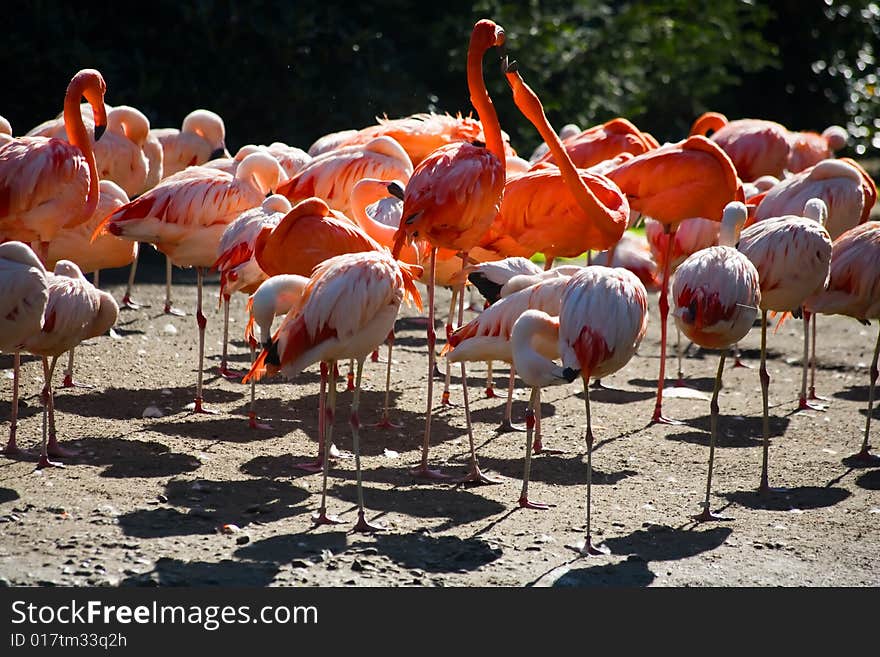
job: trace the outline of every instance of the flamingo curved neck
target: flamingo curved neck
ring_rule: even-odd
[[[352,191],[351,202],[351,212],[357,224],[372,238],[384,245],[389,245],[393,243],[393,239],[397,229],[378,222],[368,215],[366,208],[371,204],[389,195],[385,184],[357,184]]]
[[[561,141],[547,119],[540,101],[536,94],[522,79],[518,72],[507,72],[507,77],[513,89],[514,101],[521,112],[536,128],[552,154],[561,174],[563,180],[570,190],[579,206],[589,214],[595,212],[605,212],[606,208],[587,185],[582,180],[578,171]]]
[[[476,43],[472,35],[468,52],[467,73],[467,79],[471,102],[476,110],[483,128],[487,149],[497,157],[504,168],[505,166],[505,153],[502,134],[497,114],[484,82],[482,61],[488,47]]]
[[[80,217],[92,217],[97,207],[99,199],[99,179],[96,162],[91,140],[88,135],[81,113],[80,100],[87,85],[82,78],[76,77],[69,85],[65,96],[63,117],[65,128],[69,142],[81,151],[87,162],[90,174],[89,189],[85,205],[82,210]]]

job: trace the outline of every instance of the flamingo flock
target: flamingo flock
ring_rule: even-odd
[[[379,428],[390,428],[389,402],[395,323],[406,304],[423,311],[418,283],[427,287],[426,381],[411,384],[425,391],[420,461],[409,473],[416,480],[477,485],[499,482],[480,467],[470,414],[467,362],[505,361],[511,369],[503,430],[515,430],[510,404],[516,375],[531,391],[525,418],[523,483],[517,507],[538,511],[548,507],[528,497],[533,455],[560,453],[542,445],[541,389],[582,381],[585,405],[586,521],[582,554],[605,554],[592,528],[592,462],[595,443],[589,384],[626,367],[637,354],[649,322],[649,294],[657,290],[661,340],[654,411],[645,424],[678,424],[663,413],[668,313],[693,344],[721,352],[712,398],[708,476],[700,523],[725,519],[711,510],[712,477],[725,351],[744,338],[760,315],[763,458],[757,491],[769,494],[769,376],[766,364],[768,313],[805,318],[801,409],[816,409],[814,383],[807,394],[810,317],[839,313],[866,323],[880,318],[880,223],[867,220],[877,199],[876,183],[857,162],[832,155],[845,146],[846,131],[796,132],[774,122],[706,113],[681,140],[663,144],[622,116],[582,131],[573,124],[557,135],[521,65],[507,58],[504,27],[485,18],[474,25],[467,53],[467,87],[477,116],[418,114],[323,136],[305,151],[281,142],[246,145],[231,157],[221,116],[198,108],[177,128],[151,128],[145,114],[128,105],[107,106],[108,88],[100,72],[88,68],[72,76],[60,118],[43,122],[20,138],[0,116],[0,349],[15,358],[10,433],[4,454],[13,459],[24,455],[17,436],[18,370],[22,351],[43,359],[43,432],[37,468],[57,467],[71,453],[59,444],[55,428],[52,376],[59,357],[71,353],[65,385],[72,385],[73,348],[112,329],[122,311],[138,307],[130,295],[139,243],[150,244],[167,256],[168,278],[164,313],[180,313],[171,303],[170,266],[196,267],[197,375],[191,413],[213,413],[204,402],[205,327],[203,278],[218,271],[225,320],[220,375],[251,386],[246,432],[270,428],[256,418],[256,383],[277,375],[294,380],[313,365],[320,369],[317,458],[296,466],[323,476],[314,525],[341,523],[328,504],[327,480],[339,452],[333,444],[339,366],[348,364],[357,501],[355,532],[378,532],[385,527],[368,517],[369,489],[362,484],[360,398],[365,365],[387,343],[385,407]],[[463,419],[468,440],[468,471],[460,477],[429,466],[437,345],[435,302],[437,285],[454,288],[446,338],[439,355],[447,358],[445,402],[450,401],[449,369],[459,362]],[[513,104],[544,142],[529,162],[518,156],[502,127],[484,78],[485,57],[497,57]],[[235,372],[228,367],[229,301],[235,291],[248,295],[245,337],[252,357],[249,372]],[[99,288],[98,269],[133,265],[121,303]],[[857,460],[874,464],[869,438],[880,336],[871,365],[867,423]],[[466,284],[484,295],[486,308],[465,322]],[[586,254],[593,264],[554,266],[554,260]],[[644,221],[646,238],[630,229]],[[492,396],[491,367],[485,395]],[[544,269],[531,261],[540,253]]]

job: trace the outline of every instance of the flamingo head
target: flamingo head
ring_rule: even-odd
[[[474,26],[471,38],[471,49],[480,52],[484,52],[492,47],[502,47],[505,42],[505,34],[504,29],[493,21],[488,19],[480,19]]]
[[[106,90],[106,83],[100,72],[95,69],[81,69],[72,79],[68,87],[68,94],[78,99],[83,96],[93,109],[96,142],[102,136],[107,126],[107,112],[104,101]]]

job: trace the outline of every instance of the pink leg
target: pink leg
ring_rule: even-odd
[[[878,335],[870,371],[868,410],[866,421],[865,434],[862,447],[859,452],[852,457],[859,464],[865,466],[875,466],[880,464],[880,457],[870,453],[869,435],[871,418],[873,411],[873,405],[876,382],[878,377],[878,355],[880,355],[880,326],[878,326]]]
[[[217,370],[219,375],[229,380],[240,379],[244,373],[232,370],[228,366],[228,336],[230,301],[230,295],[223,294],[224,319],[223,342],[222,348],[221,361]]]
[[[671,249],[675,234],[675,228],[671,229],[666,225],[668,237],[662,282],[659,300],[659,309],[661,317],[660,362],[657,393],[655,407],[650,424],[658,423],[665,424],[681,424],[681,422],[667,418],[662,413],[662,400],[665,377],[667,331],[667,320],[669,308],[668,295]]]
[[[363,365],[363,358],[357,359],[356,382],[352,403],[350,421],[355,459],[358,505],[358,520],[353,528],[353,532],[359,532],[369,533],[386,529],[382,524],[368,522],[365,517],[365,508],[363,496],[359,439],[360,422],[358,413]]]
[[[250,385],[250,409],[248,414],[249,422],[249,427],[252,429],[272,429],[271,425],[259,422],[255,410],[255,380],[251,378]],[[253,364],[255,360],[255,342],[249,339],[251,356],[251,364]]]
[[[536,424],[534,408],[540,403],[539,394],[540,388],[533,386],[529,405],[526,412],[526,441],[524,465],[523,485],[521,491],[521,495],[518,501],[519,507],[540,510],[547,510],[551,505],[530,501],[528,498],[528,487],[530,475],[533,430]]]
[[[138,262],[139,250],[137,254],[136,254],[131,266],[128,280],[126,290],[123,296],[121,304],[121,308],[132,309],[138,309],[142,307],[142,305],[132,299],[131,294]]]
[[[498,427],[497,431],[501,432],[520,431],[526,430],[525,426],[512,424],[512,408],[513,392],[515,385],[515,367],[511,362],[510,369],[507,397],[505,407],[505,415],[502,424]]]
[[[315,460],[311,461],[296,463],[295,468],[315,473],[323,470],[325,447],[325,437],[328,426],[332,426],[333,419],[332,412],[328,410],[326,402],[328,386],[328,377],[329,367],[327,362],[322,361],[320,364],[320,376],[319,402],[318,417],[318,432],[319,438],[318,453]],[[335,386],[335,378],[338,373],[334,366],[333,373],[333,385]],[[335,387],[334,388],[334,400],[335,398]]]
[[[61,464],[50,460],[49,442],[47,442],[48,432],[48,419],[52,394],[51,380],[57,360],[57,356],[54,356],[50,367],[47,357],[42,357],[44,376],[44,387],[41,396],[43,407],[43,414],[42,431],[43,437],[40,457],[38,462],[37,469],[42,469],[48,467],[65,467]]]
[[[714,455],[717,432],[717,421],[719,409],[718,404],[718,397],[721,386],[721,379],[723,372],[725,354],[722,352],[717,372],[713,395],[710,405],[710,445],[707,484],[706,494],[703,511],[693,518],[699,522],[726,520],[730,520],[731,518],[722,517],[711,511],[710,500],[712,476],[714,460]]]
[[[802,364],[802,380],[798,403],[798,411],[806,410],[825,411],[825,407],[821,405],[812,403],[808,401],[807,390],[807,382],[809,362],[809,342],[811,313],[802,308],[804,335],[804,346]],[[815,317],[812,322],[815,323]]]
[[[594,546],[592,542],[591,531],[591,493],[592,471],[592,449],[594,440],[591,427],[591,420],[588,379],[584,379],[585,400],[587,425],[585,439],[587,447],[587,507],[586,534],[583,545],[578,547],[582,554],[589,556],[608,554],[609,550],[603,546]]]
[[[388,347],[386,374],[385,390],[384,407],[382,417],[376,424],[372,425],[377,428],[390,429],[399,429],[402,425],[391,423],[389,414],[390,392],[390,382],[392,359],[392,352],[394,340],[394,333],[392,329],[386,339],[386,343]]]
[[[446,340],[448,344],[454,329],[453,324],[454,307],[460,292],[463,296],[463,290],[459,291],[459,287],[455,287],[452,292],[449,311],[447,318],[447,322],[445,326]],[[444,380],[444,388],[441,399],[441,404],[445,406],[449,406],[453,405],[450,400],[450,389],[451,375],[450,362],[447,355],[446,362]],[[461,324],[461,317],[458,324]]]
[[[23,452],[17,445],[16,439],[18,408],[19,384],[20,362],[20,350],[14,351],[14,370],[12,400],[11,404],[10,433],[9,439],[6,447],[3,453],[9,456],[19,455]]]
[[[199,333],[198,373],[196,395],[194,402],[194,408],[192,412],[198,414],[217,414],[217,411],[207,409],[203,407],[202,384],[203,380],[204,350],[206,319],[202,311],[203,269],[200,267],[196,267],[197,275],[197,311],[196,316]]]
[[[330,453],[329,446],[332,442],[332,437],[336,395],[336,361],[330,361],[330,373],[328,389],[328,399],[326,411],[326,422],[324,432],[323,453],[321,457],[323,477],[322,486],[321,506],[317,512],[312,518],[315,525],[332,524],[338,524],[342,522],[336,515],[327,515],[326,502],[326,493]]]
[[[816,394],[815,387],[816,361],[816,346],[817,318],[815,313],[812,318],[811,335],[811,350],[812,354],[810,360],[810,384],[808,394],[808,399],[818,401],[829,401],[829,398],[821,396]]]
[[[166,295],[164,307],[164,313],[179,316],[185,316],[186,313],[181,310],[174,308],[172,304],[171,293],[172,269],[172,263],[166,254]]]
[[[733,346],[734,358],[734,362],[731,368],[746,368],[751,369],[753,366],[746,363],[741,360],[741,352],[739,348],[738,349],[738,343]]]
[[[493,372],[493,362],[488,360],[487,365],[487,370],[486,385],[485,394],[486,398],[495,398],[496,396],[494,391]]]
[[[536,403],[532,404],[534,408],[535,432],[535,437],[533,454],[545,454],[554,455],[563,454],[565,450],[549,448],[544,448],[542,440],[541,417],[541,389],[537,388],[537,398]]]
[[[73,379],[74,359],[75,347],[69,351],[68,367],[63,376],[62,387],[65,388],[75,387],[77,388],[92,389],[96,386],[89,384],[85,384],[78,382]]]

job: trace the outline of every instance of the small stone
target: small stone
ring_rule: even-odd
[[[244,545],[248,543],[249,543],[250,539],[248,535],[241,535],[243,536],[239,536],[236,540],[236,544],[240,545]]]
[[[372,571],[376,569],[369,561],[358,559],[354,559],[356,560],[352,563],[351,570],[358,572],[363,572]]]
[[[309,561],[301,559],[295,559],[291,561],[291,567],[296,568],[308,568],[312,565]]]

